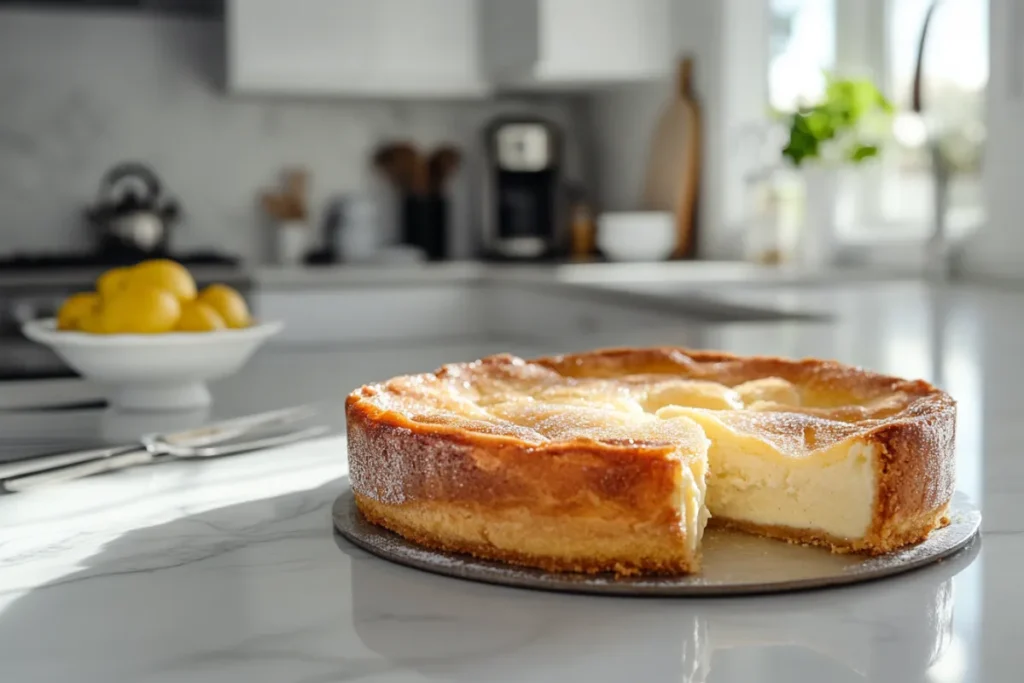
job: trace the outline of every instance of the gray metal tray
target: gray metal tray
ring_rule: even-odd
[[[606,575],[558,574],[423,548],[367,521],[357,509],[352,491],[345,479],[346,489],[333,504],[334,527],[348,541],[377,556],[396,563],[450,577],[507,586],[563,592],[639,596],[709,596],[775,593],[864,582],[905,572],[941,560],[969,546],[979,533],[982,514],[962,492],[955,495],[950,509],[951,525],[933,532],[925,542],[884,556],[837,555],[820,548],[806,547],[721,529],[709,528],[703,539],[702,568],[700,574],[669,577],[617,577]]]

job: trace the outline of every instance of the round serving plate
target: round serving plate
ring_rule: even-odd
[[[357,509],[353,492],[345,479],[346,490],[335,500],[333,508],[334,525],[341,535],[356,546],[389,561],[449,577],[507,586],[563,592],[635,596],[710,596],[776,593],[860,583],[898,574],[939,561],[969,546],[979,534],[982,513],[959,491],[951,503],[949,525],[932,533],[924,543],[878,557],[833,554],[821,548],[801,546],[722,529],[708,528],[702,543],[702,568],[700,574],[668,577],[616,577],[612,575],[593,575],[553,573],[424,548],[367,521]]]

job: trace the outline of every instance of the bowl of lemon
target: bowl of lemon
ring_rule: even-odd
[[[105,389],[112,407],[128,411],[185,410],[206,406],[212,401],[206,382],[233,374],[247,362],[260,345],[283,328],[281,323],[253,321],[243,296],[225,284],[212,284],[199,291],[191,274],[183,265],[168,259],[152,259],[131,267],[108,269],[96,281],[96,291],[73,294],[64,301],[56,318],[28,321],[22,330],[27,337],[50,348],[78,373]]]

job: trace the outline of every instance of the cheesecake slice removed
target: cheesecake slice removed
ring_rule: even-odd
[[[360,511],[370,520],[424,546],[555,571],[675,574],[699,571],[699,545],[708,521],[775,538],[830,547],[833,551],[881,553],[921,540],[943,520],[953,489],[953,400],[925,382],[910,382],[824,361],[795,361],[659,348],[609,350],[528,361],[505,355],[361,387],[347,399],[350,477]]]

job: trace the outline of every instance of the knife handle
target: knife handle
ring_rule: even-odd
[[[151,462],[156,457],[151,453],[142,449],[133,449],[118,454],[31,474],[9,478],[0,482],[4,490],[11,492],[23,491],[50,484],[78,479],[101,473]]]
[[[105,458],[138,449],[138,445],[126,446],[118,446],[84,450],[34,458],[27,460],[8,463],[0,465],[0,480],[17,477],[93,460]]]

